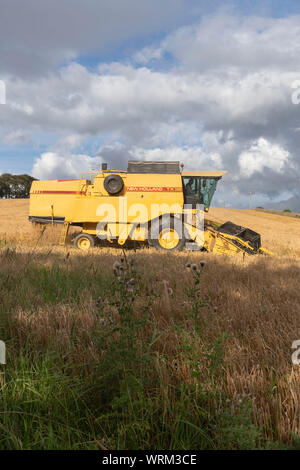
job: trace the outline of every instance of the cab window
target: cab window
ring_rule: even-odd
[[[213,195],[216,189],[217,182],[217,178],[207,177],[190,177],[186,176],[188,177],[183,177],[183,182],[184,200],[185,204],[192,204],[193,207],[197,204],[203,204],[206,210],[209,208]]]

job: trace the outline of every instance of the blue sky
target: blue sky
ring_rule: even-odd
[[[180,159],[189,169],[227,169],[228,173],[218,194],[218,204],[242,206],[247,204],[249,192],[253,192],[255,204],[262,204],[298,195],[298,184],[295,178],[300,164],[297,150],[299,146],[300,108],[291,102],[291,87],[300,77],[298,61],[300,44],[300,5],[298,1],[225,1],[167,0],[162,1],[125,0],[86,0],[37,1],[7,0],[0,18],[0,79],[6,83],[6,104],[0,105],[0,172],[29,173],[39,178],[77,177],[80,172],[99,165],[104,159],[113,167],[125,168],[128,158],[171,160]]]

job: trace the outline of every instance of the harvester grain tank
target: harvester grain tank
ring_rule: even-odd
[[[29,221],[40,224],[62,224],[60,244],[64,246],[70,225],[80,227],[81,231],[74,240],[74,244],[78,249],[86,250],[94,246],[98,240],[116,241],[120,246],[128,240],[145,241],[159,249],[171,251],[180,250],[186,247],[190,249],[202,249],[210,252],[227,254],[246,253],[250,254],[267,253],[261,246],[260,235],[249,229],[227,222],[222,225],[217,225],[208,219],[207,214],[218,182],[226,172],[222,171],[180,171],[179,162],[149,162],[129,161],[127,171],[108,170],[106,164],[102,164],[102,170],[92,171],[87,176],[77,180],[62,180],[34,181],[31,187]],[[199,228],[197,221],[205,213],[204,226]]]

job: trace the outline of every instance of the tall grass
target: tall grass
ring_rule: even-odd
[[[291,364],[292,341],[300,338],[300,280],[298,234],[299,221],[272,215],[248,211],[213,210],[212,214],[222,222],[222,217],[260,231],[266,247],[278,253],[278,258],[256,257],[228,257],[192,252],[168,254],[144,249],[123,251],[115,248],[97,248],[88,254],[78,252],[68,245],[65,249],[57,247],[59,230],[49,227],[44,234],[26,225],[21,201],[17,201],[20,207],[15,219],[25,222],[16,233],[13,218],[3,225],[0,237],[0,339],[7,343],[7,366],[0,366],[0,449],[239,449],[299,447],[300,421],[299,366]]]
[[[270,448],[278,443],[292,445],[292,432],[298,433],[297,370],[290,364],[290,346],[300,325],[299,318],[291,313],[298,300],[298,290],[291,287],[285,299],[281,298],[280,287],[284,279],[276,264],[268,266],[267,261],[260,259],[248,263],[197,254],[170,255],[142,250],[124,255],[116,250],[95,249],[91,254],[84,255],[73,250],[50,252],[46,250],[24,252],[6,248],[1,251],[0,292],[0,336],[7,344],[7,364],[3,369],[0,400],[0,449],[11,449],[224,449]],[[289,274],[297,278],[299,268],[288,266]],[[270,290],[270,269],[273,274],[272,295],[267,294]],[[280,328],[281,338],[276,338],[275,325]]]

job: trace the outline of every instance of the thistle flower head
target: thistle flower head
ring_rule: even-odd
[[[115,261],[113,264],[113,268],[114,270],[119,269],[121,265],[120,264],[118,261]]]

